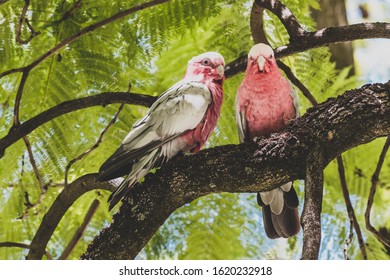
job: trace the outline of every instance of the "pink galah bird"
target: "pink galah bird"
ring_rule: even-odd
[[[236,120],[238,128],[240,142],[252,141],[255,137],[264,136],[268,136],[272,133],[281,131],[289,120],[293,119],[299,116],[298,96],[288,80],[283,77],[277,65],[272,48],[269,46],[261,43],[252,47],[248,55],[248,61],[244,79],[238,89],[236,99]],[[268,238],[290,237],[298,233],[300,228],[298,212],[298,198],[291,181],[280,187],[267,192],[258,193],[257,198],[258,204],[262,207],[264,227]]]
[[[224,58],[217,52],[207,52],[192,58],[188,63],[187,69],[184,78],[159,96],[143,118],[137,121],[114,154],[104,162],[99,171],[99,180],[105,181],[124,176],[124,180],[112,194],[109,198],[110,210],[116,205],[134,184],[148,173],[151,169],[159,166],[181,152],[189,152],[194,153],[199,151],[205,143],[216,126],[223,100]]]

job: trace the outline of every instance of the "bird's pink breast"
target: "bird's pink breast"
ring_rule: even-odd
[[[272,133],[277,132],[283,129],[288,121],[294,118],[296,114],[292,98],[290,94],[291,89],[289,83],[280,75],[268,75],[264,77],[264,75],[254,75],[245,78],[239,89],[239,108],[240,112],[245,112],[248,133],[249,139],[258,136],[267,136]]]
[[[198,152],[203,146],[206,142],[215,128],[217,124],[223,100],[223,95],[222,86],[213,82],[209,82],[211,83],[206,83],[211,93],[212,97],[212,102],[209,106],[206,112],[204,119],[200,122],[196,128],[185,133],[183,136],[187,144],[187,151],[194,153]]]

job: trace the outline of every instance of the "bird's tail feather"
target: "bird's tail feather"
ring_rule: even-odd
[[[110,196],[108,200],[109,204],[109,211],[123,198],[136,182],[147,174],[155,165],[157,161],[161,160],[161,149],[155,149],[138,160],[133,166],[131,171],[117,188]]]
[[[299,200],[291,182],[269,192],[259,193],[257,197],[258,203],[262,208],[264,226],[267,236],[272,239],[282,237],[287,238],[295,235],[299,232],[300,228],[298,209]]]

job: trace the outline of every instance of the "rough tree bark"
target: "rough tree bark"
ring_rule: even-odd
[[[130,191],[111,225],[103,230],[90,245],[82,259],[133,259],[172,212],[192,200],[210,193],[223,192],[253,192],[269,190],[291,180],[305,179],[308,156],[320,146],[322,152],[318,166],[325,166],[338,155],[351,148],[389,134],[390,130],[390,82],[383,84],[368,85],[357,90],[349,91],[335,99],[331,99],[309,110],[305,115],[289,124],[285,132],[273,135],[269,138],[260,140],[255,143],[249,143],[238,145],[229,145],[205,150],[194,156],[179,157],[161,168],[156,174],[148,175],[143,183],[139,184]],[[311,185],[313,196],[322,191],[322,186],[315,179]],[[307,258],[315,258],[316,251],[315,246]],[[314,215],[318,216],[322,205],[317,205]],[[304,243],[303,251],[310,249],[311,244]],[[303,217],[303,223],[310,223],[312,219]],[[315,231],[306,233],[308,237],[319,233]]]

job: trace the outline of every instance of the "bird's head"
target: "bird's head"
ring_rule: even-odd
[[[254,69],[257,72],[263,73],[267,73],[272,72],[273,68],[277,66],[276,62],[272,48],[268,45],[261,43],[254,45],[251,49],[248,55],[248,68]]]
[[[223,56],[216,52],[207,52],[194,57],[188,62],[188,65],[185,78],[190,78],[193,80],[203,81],[210,80],[222,84],[224,77],[224,68],[225,64]]]

